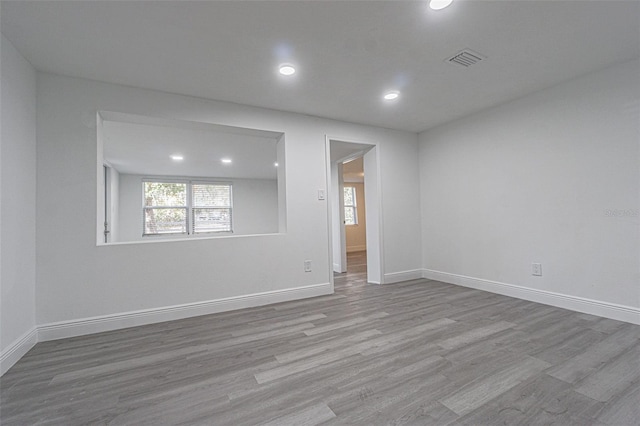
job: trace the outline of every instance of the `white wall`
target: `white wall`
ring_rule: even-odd
[[[352,186],[356,188],[356,193],[357,225],[349,225],[345,227],[346,235],[346,246],[347,252],[361,251],[366,250],[366,225],[365,208],[364,187],[364,183],[348,182],[350,183],[345,182],[344,187]]]
[[[417,135],[268,110],[46,74],[38,74],[38,156],[44,160],[38,163],[37,234],[37,321],[41,324],[147,309],[295,288],[308,288],[329,283],[327,202],[317,200],[317,189],[326,189],[325,134],[351,140],[360,140],[378,144],[380,149],[385,251],[394,253],[385,258],[384,271],[395,272],[420,268],[420,236],[413,231],[420,226],[418,192]],[[97,184],[96,111],[103,110],[285,132],[287,232],[283,234],[122,245],[96,246],[96,190]],[[304,273],[304,259],[313,260],[313,272]],[[398,213],[397,205],[402,199],[404,210]]]
[[[234,235],[242,235],[278,233],[278,196],[277,179],[219,179],[232,184],[233,208],[233,221]],[[120,183],[119,238],[112,241],[136,241],[156,239],[159,237],[142,237],[142,183],[144,176],[126,174],[122,173],[120,177]],[[211,236],[211,234],[203,234],[203,236]]]
[[[5,372],[35,341],[35,293],[36,271],[35,263],[36,251],[35,219],[36,205],[36,73],[29,63],[18,53],[8,40],[2,35],[0,48],[1,54],[1,124],[0,169],[0,331],[1,374]]]
[[[278,193],[277,180],[257,179],[232,179],[233,191],[233,219],[234,235],[245,235],[269,233],[278,233]]]
[[[548,301],[560,301],[557,295],[568,295],[567,303],[582,311],[592,299],[607,309],[618,309],[628,321],[633,314],[640,321],[640,247],[639,243],[640,173],[640,67],[637,60],[580,78],[420,134],[420,162],[423,264],[427,276],[479,286],[495,291],[513,291],[521,297],[548,297]],[[543,277],[531,276],[531,262],[543,263]],[[506,286],[500,287],[500,283],[521,286],[526,290]]]

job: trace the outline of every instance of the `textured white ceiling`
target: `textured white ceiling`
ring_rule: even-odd
[[[148,1],[2,2],[1,31],[38,70],[152,89],[417,132],[611,65],[640,57],[640,3],[636,1],[455,1],[451,7],[440,11],[429,10],[426,1],[257,1],[154,2]],[[467,70],[443,61],[466,47],[485,55],[487,59]],[[284,61],[295,64],[299,70],[290,80],[277,74],[277,66]],[[401,90],[401,97],[392,103],[380,100],[384,90]]]

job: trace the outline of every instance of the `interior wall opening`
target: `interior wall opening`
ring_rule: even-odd
[[[284,133],[214,124],[165,119],[102,111],[98,115],[98,195],[97,244],[132,242],[149,242],[191,238],[269,234],[286,232],[285,165]]]

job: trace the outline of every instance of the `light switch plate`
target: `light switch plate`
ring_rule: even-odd
[[[541,263],[532,263],[532,275],[537,276],[542,276],[542,267]]]

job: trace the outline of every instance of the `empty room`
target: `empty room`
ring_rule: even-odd
[[[0,425],[581,425],[626,426],[640,423],[640,1],[430,0],[394,1],[0,1],[0,119]]]

